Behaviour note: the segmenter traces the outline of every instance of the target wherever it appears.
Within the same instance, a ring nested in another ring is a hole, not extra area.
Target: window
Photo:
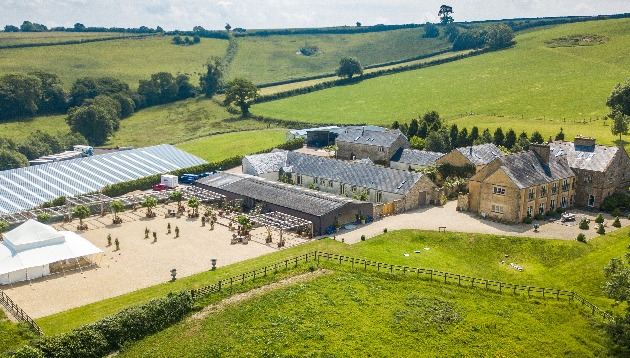
[[[529,189],[529,193],[528,200],[530,201],[534,200],[535,192],[535,188],[531,188]]]
[[[576,178],[573,178],[572,183],[572,189],[575,189],[576,182]]]
[[[570,199],[569,205],[572,206],[573,206],[574,202],[574,195],[572,195],[571,194]]]
[[[378,151],[380,152],[384,152],[384,147],[378,147]]]
[[[505,187],[494,186],[493,189],[493,194],[500,195],[505,195]]]
[[[595,201],[595,196],[593,195],[589,195],[588,204],[589,207],[594,207]]]
[[[553,195],[557,194],[557,183],[554,182],[552,185],[552,187],[551,194]]]
[[[346,190],[345,189],[345,184],[340,184],[340,194],[344,195]]]
[[[547,193],[547,189],[546,186],[542,186],[540,189],[540,198],[545,198]]]
[[[492,205],[492,212],[503,214],[503,206],[496,205]]]
[[[532,217],[533,211],[533,206],[528,206],[527,211],[527,215],[528,217]]]
[[[297,185],[302,185],[303,180],[302,179],[302,175],[297,175],[296,177],[296,181]]]
[[[555,198],[554,200],[553,198],[550,202],[550,206],[549,209],[551,210],[555,210],[556,202]]]
[[[313,180],[314,185],[315,184],[318,184],[319,180],[316,176]]]
[[[334,185],[333,181],[329,181],[328,183],[329,187],[333,187],[333,183]]]
[[[377,203],[381,203],[382,201],[382,191],[381,193],[380,191],[376,193],[376,201]]]
[[[563,196],[561,199],[561,206],[562,208],[566,208],[567,203],[567,199],[566,196]]]
[[[569,184],[568,180],[565,179],[562,184],[562,192],[565,192],[569,190]]]
[[[539,208],[539,214],[544,214],[545,212],[545,203],[540,203]]]
[[[355,186],[351,186],[351,191],[354,193],[358,192],[357,191],[357,187]]]

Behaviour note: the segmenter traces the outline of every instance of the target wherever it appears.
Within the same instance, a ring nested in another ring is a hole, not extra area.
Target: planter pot
[[[338,233],[340,230],[340,228],[335,228],[336,232]]]
[[[361,220],[361,224],[365,224],[365,220]]]

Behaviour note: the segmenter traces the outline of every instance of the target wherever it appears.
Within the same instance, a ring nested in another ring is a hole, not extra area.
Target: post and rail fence
[[[36,332],[40,335],[45,335],[37,323],[16,304],[12,301],[10,297],[2,290],[0,290],[0,302],[6,309],[9,313],[13,315],[17,321],[21,322],[25,322],[31,325]]]
[[[239,283],[243,284],[248,280],[254,280],[258,277],[263,277],[272,272],[277,272],[279,268],[295,267],[302,262],[312,262],[318,264],[323,260],[340,264],[348,264],[355,268],[362,268],[367,271],[368,267],[374,268],[379,272],[400,273],[404,275],[416,273],[416,277],[444,283],[456,283],[460,286],[476,287],[488,290],[492,289],[500,293],[527,294],[528,298],[535,295],[544,298],[567,299],[569,303],[577,301],[590,310],[593,315],[597,314],[607,321],[614,321],[613,316],[596,306],[576,292],[554,288],[530,286],[480,278],[437,270],[390,264],[331,253],[314,251],[289,259],[268,265],[264,267],[225,279],[219,281],[215,284],[196,289],[190,290],[191,295],[196,299],[216,292]]]

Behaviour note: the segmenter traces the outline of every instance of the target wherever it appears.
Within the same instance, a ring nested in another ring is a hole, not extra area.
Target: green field
[[[139,79],[149,79],[152,74],[160,72],[181,73],[191,75],[191,83],[198,85],[198,73],[204,72],[204,64],[213,56],[224,56],[228,41],[213,39],[202,39],[201,43],[193,46],[178,46],[171,44],[172,37],[153,37],[144,39],[126,39],[71,45],[10,49],[0,50],[0,73],[17,72],[25,72],[40,70],[58,75],[63,82],[64,89],[69,90],[76,79],[82,77],[113,77],[129,84],[132,89],[137,88]]]
[[[3,308],[0,308],[0,355],[7,350],[15,348],[27,343],[36,336],[31,330],[29,325],[24,323],[18,324],[9,321]]]
[[[239,50],[237,55],[230,67],[230,77],[245,77],[255,83],[266,83],[333,72],[338,68],[340,58],[344,56],[357,57],[363,66],[410,58],[435,52],[449,47],[450,43],[441,38],[435,39],[423,39],[424,28],[417,28],[360,34],[326,35],[299,35],[238,38]],[[295,53],[306,44],[319,47],[322,53],[315,56],[305,56]]]
[[[255,105],[251,112],[258,115],[317,123],[352,123],[391,124],[394,120],[407,121],[430,110],[437,110],[444,118],[452,118],[471,112],[488,116],[511,116],[530,119],[543,118],[558,120],[581,120],[602,117],[608,113],[605,101],[615,85],[630,77],[630,51],[627,45],[630,40],[630,20],[622,19],[562,25],[516,34],[517,45],[511,48],[439,66],[371,79],[357,84],[334,88],[287,99]],[[574,34],[596,34],[606,36],[611,40],[601,45],[549,48],[544,41]],[[484,123],[479,121],[478,126],[483,127]]]
[[[141,290],[74,309],[38,319],[38,323],[47,334],[64,332],[116,312],[130,305],[143,303],[154,297],[160,297],[171,291],[196,288],[260,267],[314,250],[334,253],[412,267],[428,268],[513,283],[543,287],[550,287],[576,291],[604,310],[611,309],[611,301],[602,296],[601,283],[604,279],[602,268],[607,265],[612,257],[622,257],[629,243],[628,229],[624,228],[594,239],[585,244],[574,241],[548,240],[475,234],[453,233],[438,233],[430,231],[405,230],[391,232],[354,245],[346,245],[330,239],[320,240],[218,269]],[[500,263],[506,253],[510,255],[510,260],[524,267],[524,271],[520,272]],[[403,255],[420,249],[422,254]],[[421,250],[427,246],[429,251]]]
[[[278,146],[286,141],[286,129],[276,129],[278,130],[251,131],[231,133],[214,136],[181,144],[178,148],[205,160],[209,162],[216,162],[231,157],[239,155],[246,155]]]
[[[56,43],[81,40],[86,39],[90,40],[95,39],[119,37],[138,36],[135,34],[126,34],[115,32],[0,32],[0,46],[27,44]]]
[[[346,357],[350,356],[375,357],[447,357],[466,356],[517,357],[596,356],[606,352],[607,340],[600,330],[594,328],[578,306],[569,306],[566,301],[528,299],[507,294],[503,295],[421,281],[413,277],[393,276],[342,269],[333,273],[249,300],[198,320],[181,323],[126,348],[120,357],[198,357]]]

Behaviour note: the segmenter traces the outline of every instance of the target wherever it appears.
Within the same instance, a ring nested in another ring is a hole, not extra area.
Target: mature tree
[[[451,43],[455,41],[455,39],[459,36],[460,32],[458,27],[454,24],[450,23],[445,27],[444,32],[448,37],[448,39]]]
[[[249,108],[254,100],[259,97],[259,89],[250,81],[243,78],[236,78],[228,83],[225,92],[225,96],[224,105],[229,105],[233,103],[240,107],[243,117],[247,117],[249,114]]]
[[[193,43],[196,44],[200,43],[201,41],[201,39],[199,35],[194,35],[193,38]]]
[[[339,149],[337,145],[335,144],[327,146],[326,146],[322,149],[328,153],[329,157],[336,156]]]
[[[441,153],[447,152],[449,148],[448,144],[449,138],[449,133],[445,130],[439,130],[437,131],[433,131],[428,134],[425,145],[425,150],[429,151],[438,152],[443,152]]]
[[[532,143],[536,143],[540,144],[544,143],[544,139],[541,134],[537,131],[535,131],[532,135],[530,139],[531,144]]]
[[[428,131],[430,132],[439,130],[442,126],[442,123],[440,119],[439,113],[435,111],[429,111],[425,113],[423,117],[423,121],[427,123]]]
[[[469,137],[467,128],[462,128],[458,135],[458,138],[457,147],[463,147],[468,146],[473,143],[471,141],[469,144]]]
[[[456,124],[452,124],[450,130],[449,134],[450,144],[450,148],[454,149],[458,147],[459,139],[459,132],[458,127]]]
[[[619,141],[621,145],[622,135],[628,135],[628,124],[630,120],[630,116],[624,115],[620,110],[616,109],[610,116],[613,121],[613,126],[612,124],[611,130],[613,135],[619,135]]]
[[[146,99],[146,104],[150,106],[173,102],[177,100],[178,90],[178,86],[174,77],[169,72],[161,72],[151,75],[151,80],[140,80],[137,92]]]
[[[128,96],[127,94],[123,93],[117,93],[109,96],[118,102],[120,106],[120,119],[127,118],[131,116],[135,113],[136,105],[133,99]]]
[[[96,78],[84,77],[76,80],[73,85],[70,94],[70,101],[69,105],[73,107],[82,105],[85,100],[94,98],[100,95],[112,95],[118,93],[129,93],[129,85],[117,79],[109,77]]]
[[[493,137],[493,143],[498,146],[503,146],[504,144],[505,136],[503,132],[501,127],[498,127],[495,131]]]
[[[171,193],[169,197],[170,200],[177,202],[178,206],[178,210],[181,210],[182,206],[181,203],[183,199],[183,194],[181,191],[177,190]]]
[[[230,24],[228,23],[227,22],[225,28],[228,33],[231,29],[232,28]]]
[[[336,72],[337,76],[342,77],[346,77],[350,79],[355,75],[363,75],[363,69],[360,63],[357,59],[349,57],[342,57],[339,63],[339,67]]]
[[[490,132],[488,128],[487,128],[483,131],[482,135],[477,138],[473,143],[475,145],[485,144],[488,143],[492,143],[494,139]]]
[[[453,19],[451,15],[453,11],[452,7],[447,5],[442,5],[440,8],[438,15],[440,17],[440,21],[442,25],[446,25],[452,23]]]
[[[198,33],[202,33],[206,31],[202,26],[194,26],[193,28],[193,32]]]
[[[83,220],[87,218],[91,215],[90,209],[86,206],[80,205],[81,206],[76,206],[73,211],[73,216],[79,219],[80,221],[80,226],[83,226]]]
[[[41,83],[40,79],[33,75],[19,74],[5,74],[0,77],[0,120],[5,119],[10,119],[24,117],[29,117],[35,115],[38,110],[38,104],[42,96]]]
[[[392,129],[399,129],[400,125],[398,121],[396,120],[395,120],[392,125],[391,128]]]
[[[181,36],[177,35],[173,37],[172,43],[176,44],[177,45],[181,45],[183,42],[181,38]]]
[[[119,128],[120,104],[116,101],[106,96],[101,96],[92,100],[88,100],[83,106],[70,108],[66,121],[70,126],[72,131],[80,133],[92,144],[99,145],[103,144],[112,133]]]
[[[115,200],[117,201],[113,201],[110,205],[110,209],[113,211],[115,219],[117,220],[118,218],[118,213],[124,212],[125,210],[125,206],[123,202],[119,200]]]
[[[485,45],[492,49],[498,49],[509,46],[513,44],[514,34],[513,30],[510,27],[503,23],[495,23],[489,27],[485,36]]]
[[[613,321],[607,325],[606,329],[613,344],[612,350],[616,352],[615,356],[628,356],[630,353],[630,267],[626,261],[630,259],[630,254],[626,253],[626,260],[619,258],[612,258],[609,265],[604,268],[604,275],[606,280],[603,285],[603,292],[605,296],[614,300],[616,305],[626,302],[624,315],[617,315]]]
[[[41,85],[41,95],[38,104],[39,113],[61,113],[67,111],[66,96],[61,86],[62,82],[57,75],[48,73],[41,71],[35,71],[28,74],[39,78]]]
[[[417,132],[417,136],[423,139],[426,139],[427,136],[429,131],[426,121],[422,120],[418,130]]]
[[[206,64],[206,74],[200,76],[200,81],[201,91],[206,97],[211,98],[221,88],[223,79],[223,74],[221,70],[221,61],[219,57],[213,57],[210,62]]]
[[[412,149],[415,149],[420,150],[425,149],[426,143],[425,139],[421,138],[417,136],[413,136],[415,137],[410,138],[410,145]]]
[[[20,30],[24,32],[43,32],[48,30],[46,26],[41,24],[36,23],[32,23],[29,21],[24,21],[22,25],[20,26]]]
[[[563,141],[565,137],[565,136],[563,132],[563,128],[560,128],[560,132],[556,134],[556,135],[554,139],[554,140],[559,141]]]
[[[465,31],[459,34],[455,39],[453,43],[453,50],[458,51],[470,49],[475,49],[484,47],[485,43],[486,29],[472,29],[474,30]]]
[[[613,111],[619,111],[622,115],[630,116],[630,78],[625,83],[621,84],[617,84],[610,95],[607,99],[606,104]]]
[[[182,100],[188,98],[195,97],[197,93],[197,88],[189,82],[190,79],[188,75],[181,74],[176,77],[175,81],[178,89],[177,92],[177,99]]]
[[[361,23],[360,22],[356,22],[356,26],[359,27],[361,27]]]
[[[410,138],[417,135],[419,127],[419,125],[418,120],[414,118],[414,119],[411,120],[408,130],[406,134],[408,138]]]
[[[514,130],[510,128],[506,134],[505,137],[503,144],[506,148],[510,149],[513,147],[516,142],[517,138]]]
[[[435,38],[439,36],[440,34],[439,28],[435,25],[431,23],[427,22],[424,26],[425,34],[421,37],[426,38]]]
[[[187,203],[189,207],[193,209],[192,215],[198,215],[198,208],[200,204],[199,200],[195,197],[193,196],[191,197],[190,197]]]
[[[161,26],[157,26],[156,28],[156,32],[160,33],[165,31],[163,29]]]
[[[7,149],[0,149],[0,171],[19,168],[28,166],[29,164],[27,157],[20,153],[16,151]]]
[[[141,206],[147,208],[147,215],[149,216],[153,214],[152,209],[152,208],[157,207],[157,203],[158,204],[156,199],[148,196],[141,202]]]
[[[529,146],[530,142],[526,133],[522,132],[517,139],[515,143],[510,149],[510,151],[514,153],[529,149]]]
[[[16,26],[12,25],[5,25],[4,30],[6,32],[19,32],[20,30],[20,28]]]
[[[74,26],[74,30],[77,31],[83,31],[87,28],[82,24],[80,23],[75,23]]]
[[[479,131],[477,126],[473,126],[473,127],[469,136],[468,141],[470,144],[468,145],[472,145],[479,137]]]

